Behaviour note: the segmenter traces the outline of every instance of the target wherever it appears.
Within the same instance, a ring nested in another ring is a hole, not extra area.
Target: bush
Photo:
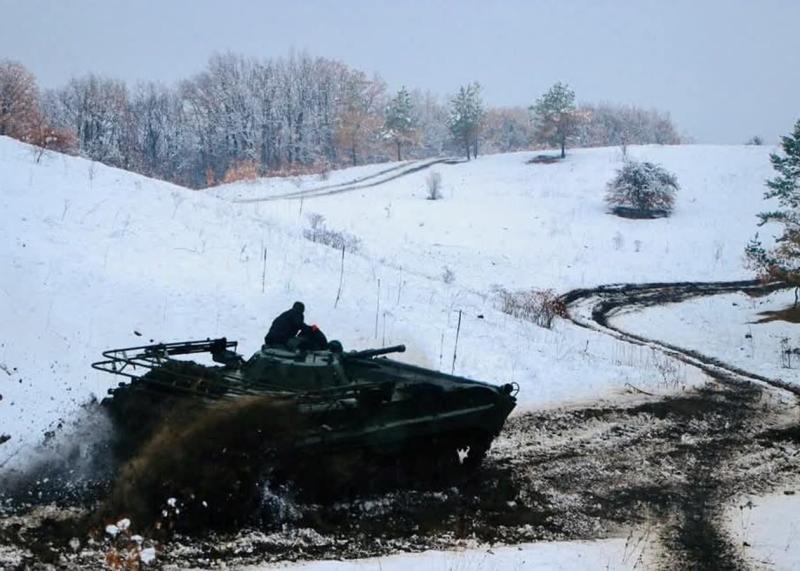
[[[614,179],[607,184],[606,202],[614,213],[623,216],[641,218],[650,218],[667,216],[672,212],[676,193],[679,188],[676,177],[660,166],[649,162],[640,162],[629,159],[618,172]]]
[[[430,200],[437,200],[442,198],[441,189],[441,183],[442,179],[440,173],[434,171],[429,173],[426,179],[427,193],[427,198]]]
[[[324,216],[314,213],[308,215],[309,227],[303,231],[303,236],[313,242],[323,244],[339,250],[343,248],[352,253],[360,250],[361,242],[359,238],[346,232],[333,230],[326,227]]]
[[[241,160],[233,162],[226,171],[222,182],[226,184],[235,182],[256,180],[259,176],[259,168],[257,162],[250,160]]]
[[[540,290],[536,289],[510,292],[498,286],[496,293],[499,299],[501,311],[514,317],[527,320],[545,328],[551,328],[554,317],[567,317],[566,306],[552,289]]]

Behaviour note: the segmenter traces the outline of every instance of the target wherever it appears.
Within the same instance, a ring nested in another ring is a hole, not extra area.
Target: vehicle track
[[[559,297],[568,309],[569,319],[579,326],[604,332],[624,341],[657,349],[688,364],[699,368],[713,377],[728,378],[767,384],[800,396],[800,388],[796,385],[748,371],[703,354],[698,351],[651,339],[624,331],[610,323],[610,319],[619,311],[631,308],[640,308],[668,303],[676,303],[697,297],[741,292],[756,296],[765,295],[791,286],[781,282],[763,283],[755,280],[725,282],[689,282],[603,285],[595,288],[573,290]]]
[[[725,415],[732,434],[749,435],[754,439],[764,436],[764,426],[756,426],[753,416],[769,416],[768,407],[757,408],[766,390],[786,391],[800,397],[800,386],[748,371],[691,349],[633,334],[613,325],[610,319],[621,311],[669,303],[676,303],[697,297],[741,292],[756,296],[765,295],[791,286],[778,282],[766,284],[754,281],[696,282],[605,285],[595,288],[573,290],[560,297],[567,309],[569,319],[576,325],[609,334],[623,341],[652,348],[700,369],[727,388],[743,406],[732,408]],[[744,567],[744,563],[718,523],[725,504],[737,489],[731,480],[719,476],[720,467],[733,462],[748,444],[747,439],[713,439],[714,445],[703,447],[703,454],[692,457],[694,485],[685,489],[674,504],[669,518],[675,523],[664,528],[661,542],[670,554],[670,559],[695,568],[735,569]]]
[[[383,170],[377,173],[335,185],[329,185],[272,196],[246,199],[238,199],[232,202],[246,203],[315,198],[323,196],[327,196],[375,187],[400,178],[422,171],[438,164],[459,164],[461,160],[453,158],[439,158],[420,161],[415,161]]]

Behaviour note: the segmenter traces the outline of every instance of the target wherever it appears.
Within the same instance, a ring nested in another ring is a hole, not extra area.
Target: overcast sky
[[[230,51],[257,57],[283,57],[293,50],[338,59],[356,68],[379,73],[393,90],[404,84],[447,95],[464,83],[477,79],[484,87],[485,101],[492,105],[529,105],[554,81],[566,81],[576,90],[579,101],[627,103],[669,111],[682,132],[701,142],[741,143],[757,133],[771,143],[788,132],[800,113],[800,0],[482,0],[437,1],[433,0],[285,0],[281,2],[243,0],[0,0],[0,57],[18,60],[35,73],[42,87],[58,87],[73,76],[93,72],[128,80],[151,79],[171,83],[201,70],[211,53]]]

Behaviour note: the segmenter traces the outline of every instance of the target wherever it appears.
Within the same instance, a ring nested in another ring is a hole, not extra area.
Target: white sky
[[[555,81],[570,82],[581,101],[630,103],[669,111],[681,129],[699,142],[741,143],[757,133],[771,143],[788,132],[800,115],[800,0],[487,0],[429,1],[421,0],[286,0],[282,2],[243,0],[0,0],[0,57],[18,60],[34,72],[43,87],[60,86],[72,76],[93,71],[131,81],[152,79],[170,83],[199,71],[213,52],[231,51],[258,57],[279,57],[293,50],[339,59],[366,72],[379,72],[393,89],[403,84],[446,95],[468,80],[482,82],[486,101],[494,105],[528,105]]]

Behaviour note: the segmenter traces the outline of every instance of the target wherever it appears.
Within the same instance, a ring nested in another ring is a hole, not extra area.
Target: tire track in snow
[[[237,203],[251,203],[281,200],[289,200],[313,198],[349,192],[376,187],[391,181],[422,171],[438,164],[459,164],[462,160],[453,158],[438,158],[425,161],[417,161],[388,169],[371,175],[336,185],[329,185],[267,197],[232,200]]]
[[[764,284],[754,279],[728,282],[689,282],[603,285],[595,288],[575,289],[559,297],[568,309],[568,318],[578,326],[603,332],[624,341],[653,348],[702,370],[711,376],[720,380],[737,380],[769,385],[800,396],[800,386],[745,370],[694,350],[635,334],[614,326],[610,321],[614,315],[627,308],[641,308],[669,303],[676,303],[697,297],[735,293],[746,293],[752,295],[764,295],[792,287],[782,282]]]

